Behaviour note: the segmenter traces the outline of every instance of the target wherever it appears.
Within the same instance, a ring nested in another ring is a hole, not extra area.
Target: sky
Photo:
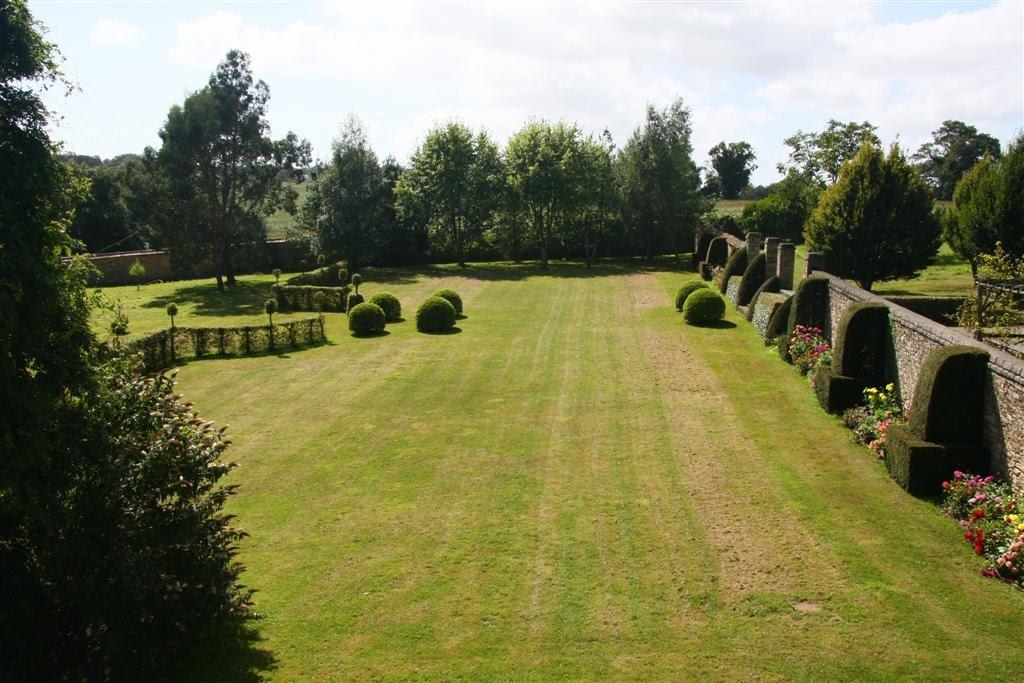
[[[944,120],[958,118],[1006,143],[1024,128],[1024,1],[863,3],[843,2],[587,2],[252,2],[81,2],[30,0],[29,8],[64,54],[64,71],[79,88],[69,96],[52,89],[44,97],[59,119],[52,131],[70,152],[108,157],[161,144],[158,133],[170,107],[202,87],[228,50],[238,48],[251,54],[254,74],[270,86],[269,120],[274,138],[291,131],[312,142],[315,158],[328,158],[332,140],[350,114],[360,119],[377,154],[406,161],[433,124],[456,119],[503,142],[530,118],[573,121],[589,134],[608,129],[620,147],[643,118],[648,103],[663,108],[680,96],[692,112],[694,160],[703,166],[709,149],[720,141],[749,141],[757,156],[754,184],[777,181],[776,165],[789,155],[783,140],[798,130],[821,131],[829,119],[873,122],[882,140],[915,151]]]

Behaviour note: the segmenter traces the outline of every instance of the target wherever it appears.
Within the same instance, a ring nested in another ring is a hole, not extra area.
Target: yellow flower
[[[875,388],[870,388],[865,390],[867,394],[868,393],[874,394],[878,392],[879,391]]]
[[[878,395],[880,400],[885,400],[887,396],[884,392]]]
[[[892,383],[890,383],[885,386],[886,391],[892,392],[894,389],[894,384]]]

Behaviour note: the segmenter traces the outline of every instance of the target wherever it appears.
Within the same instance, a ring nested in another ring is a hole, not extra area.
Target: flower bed
[[[886,458],[886,431],[893,421],[903,419],[902,409],[894,393],[895,387],[890,383],[884,389],[870,388],[864,390],[864,405],[851,408],[843,413],[842,418],[845,425],[853,431],[855,441],[866,446],[881,459]]]
[[[943,510],[955,519],[964,530],[964,540],[972,546],[975,553],[985,559],[987,566],[980,572],[986,576],[995,578],[1024,589],[1024,515],[1020,512],[1024,503],[1024,495],[1013,493],[1009,485],[990,476],[986,477],[955,471],[952,480],[943,483],[944,495]]]
[[[797,324],[790,339],[789,350],[793,365],[797,367],[802,375],[809,376],[813,386],[814,372],[818,366],[831,362],[831,346],[820,328],[798,325]]]

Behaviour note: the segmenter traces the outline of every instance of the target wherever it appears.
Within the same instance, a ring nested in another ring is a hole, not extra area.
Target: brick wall
[[[952,328],[946,327],[833,276],[827,274],[829,281],[830,296],[829,317],[826,328],[832,340],[843,312],[851,304],[860,301],[877,301],[889,307],[899,388],[905,407],[913,411],[913,394],[923,361],[933,349],[948,345],[968,345],[984,349],[990,354],[985,393],[985,443],[992,455],[992,468],[1011,482],[1015,490],[1024,490],[1024,362]]]
[[[130,266],[138,259],[146,269],[142,282],[163,281],[213,276],[208,263],[191,264],[186,268],[173,268],[168,251],[133,251],[88,256],[87,260],[99,270],[102,275],[92,284],[99,286],[134,284],[135,280],[129,274]],[[282,239],[268,239],[264,244],[243,245],[236,248],[235,259],[238,273],[268,272],[274,268],[280,268],[285,271],[299,271],[310,267],[309,257],[303,248]]]

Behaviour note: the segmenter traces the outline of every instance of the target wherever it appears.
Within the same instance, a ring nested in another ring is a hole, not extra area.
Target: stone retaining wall
[[[967,345],[981,348],[990,354],[985,395],[985,443],[992,455],[992,469],[1007,478],[1016,490],[1024,490],[1024,362],[956,330],[932,321],[901,306],[870,293],[834,276],[821,273],[829,279],[829,319],[824,329],[833,340],[841,317],[847,307],[858,301],[876,301],[889,307],[900,393],[906,410],[913,410],[913,394],[922,363],[932,350],[946,345]]]

